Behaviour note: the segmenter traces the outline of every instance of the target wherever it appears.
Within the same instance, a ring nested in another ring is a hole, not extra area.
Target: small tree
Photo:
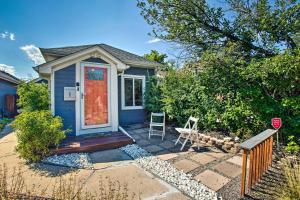
[[[50,148],[57,147],[60,142],[65,136],[65,131],[61,128],[63,128],[62,119],[59,117],[53,117],[50,111],[46,110],[40,110],[42,111],[23,112],[19,115],[18,115],[13,123],[13,127],[17,130],[17,134],[18,142],[16,149],[20,156],[27,160],[32,161],[38,161],[50,154]]]
[[[41,84],[30,82],[28,83],[24,82],[18,86],[17,93],[19,97],[17,104],[21,107],[23,111],[48,110],[49,108],[50,103],[49,100],[49,92],[46,84],[43,83]]]

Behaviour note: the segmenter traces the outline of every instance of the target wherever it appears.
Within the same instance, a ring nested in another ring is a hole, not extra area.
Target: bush
[[[146,86],[145,97],[144,95],[145,101],[145,107],[148,112],[160,112],[162,111],[161,92],[161,88],[159,83],[158,82],[158,78],[154,77],[150,77],[148,82]]]
[[[18,106],[22,107],[22,111],[27,111],[27,112],[39,110],[48,110],[50,104],[49,93],[47,85],[43,83],[39,84],[31,82],[28,83],[24,82],[18,86],[17,93],[19,97],[18,102],[17,100]]]
[[[27,160],[32,161],[38,161],[50,154],[50,148],[57,147],[60,142],[65,136],[66,131],[62,130],[63,126],[62,121],[60,117],[53,117],[50,111],[42,111],[24,112],[17,116],[13,124],[14,129],[17,131],[17,135],[18,143],[16,149],[20,156]]]

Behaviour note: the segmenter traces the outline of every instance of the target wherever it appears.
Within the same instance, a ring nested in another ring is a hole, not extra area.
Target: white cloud
[[[15,75],[15,68],[12,66],[11,66],[4,64],[0,64],[0,71],[4,71],[10,74]]]
[[[35,45],[31,44],[32,45],[26,45],[19,48],[24,51],[27,55],[29,59],[33,61],[36,64],[34,65],[38,65],[44,63],[45,61],[39,49]]]
[[[152,43],[156,43],[161,41],[162,40],[158,38],[154,38],[154,39],[149,40],[147,43],[151,44]]]
[[[13,33],[11,33],[7,31],[0,33],[0,38],[4,39],[15,40],[15,34]]]

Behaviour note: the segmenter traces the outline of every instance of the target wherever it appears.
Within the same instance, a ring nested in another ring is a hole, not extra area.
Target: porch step
[[[75,138],[66,140],[61,146],[56,149],[51,150],[51,155],[56,155],[72,153],[83,153],[92,152],[111,149],[119,148],[123,146],[125,146],[129,144],[133,144],[134,142],[131,138],[124,134],[120,132],[115,132],[108,136],[99,136],[86,138],[82,137]]]

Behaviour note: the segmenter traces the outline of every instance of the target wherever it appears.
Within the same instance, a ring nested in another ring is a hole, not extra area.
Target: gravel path
[[[205,200],[209,199],[210,200],[217,199],[217,193],[213,191],[204,185],[195,180],[192,179],[191,176],[186,174],[182,171],[178,170],[169,163],[156,158],[146,151],[137,145],[133,144],[134,145],[128,145],[119,149],[123,151],[136,160],[136,161],[140,166],[156,175],[167,182],[175,186],[182,191],[195,199],[200,200]]]
[[[47,163],[64,166],[75,168],[82,168],[89,169],[93,169],[93,165],[87,153],[74,153],[70,154],[56,155],[48,157],[42,160],[42,163],[48,164]]]

